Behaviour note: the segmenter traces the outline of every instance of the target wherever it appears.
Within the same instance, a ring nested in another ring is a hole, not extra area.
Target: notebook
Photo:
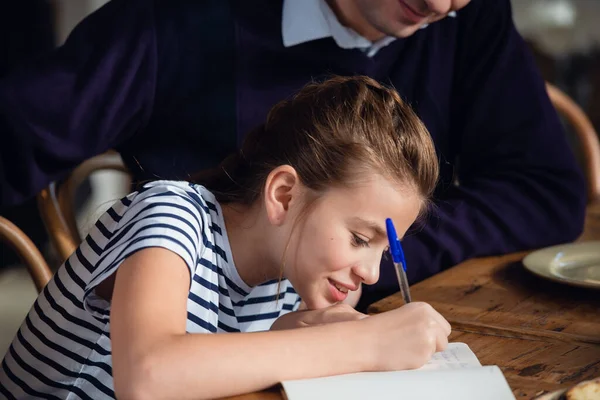
[[[307,400],[339,398],[344,400],[373,399],[407,399],[482,400],[516,400],[500,369],[496,366],[482,366],[476,356],[465,343],[451,343],[444,352],[436,353],[428,363],[418,370],[382,372],[365,372],[312,379],[288,381],[281,382],[287,400]]]

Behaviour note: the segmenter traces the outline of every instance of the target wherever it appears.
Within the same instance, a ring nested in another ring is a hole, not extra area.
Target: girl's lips
[[[335,285],[331,280],[328,280],[329,287],[331,296],[335,303],[336,302],[341,302],[345,300],[347,298],[348,294],[347,292],[341,292]]]

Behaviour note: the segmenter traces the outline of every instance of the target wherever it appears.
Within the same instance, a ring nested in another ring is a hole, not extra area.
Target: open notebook
[[[372,372],[358,373],[313,379],[286,381],[282,383],[287,400],[308,400],[337,398],[346,400],[371,399],[404,399],[485,400],[514,400],[515,398],[500,369],[496,366],[482,366],[475,355],[465,343],[451,343],[444,352],[436,353],[428,364],[417,370],[384,372]]]

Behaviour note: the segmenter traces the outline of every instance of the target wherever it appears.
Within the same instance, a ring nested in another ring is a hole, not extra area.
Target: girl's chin
[[[313,290],[307,290],[304,297],[301,292],[298,292],[303,302],[308,310],[315,310],[327,308],[339,303],[333,298],[328,291],[331,288],[327,287],[319,290],[314,287]]]
[[[312,299],[305,300],[303,297],[303,300],[308,310],[316,310],[330,307],[336,304],[338,303],[333,303],[324,298]]]

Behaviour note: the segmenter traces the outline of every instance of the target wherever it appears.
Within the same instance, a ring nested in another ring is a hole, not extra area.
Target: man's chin
[[[409,37],[416,33],[421,27],[420,25],[408,25],[410,26],[405,26],[393,33],[387,36],[392,36],[401,39]]]

